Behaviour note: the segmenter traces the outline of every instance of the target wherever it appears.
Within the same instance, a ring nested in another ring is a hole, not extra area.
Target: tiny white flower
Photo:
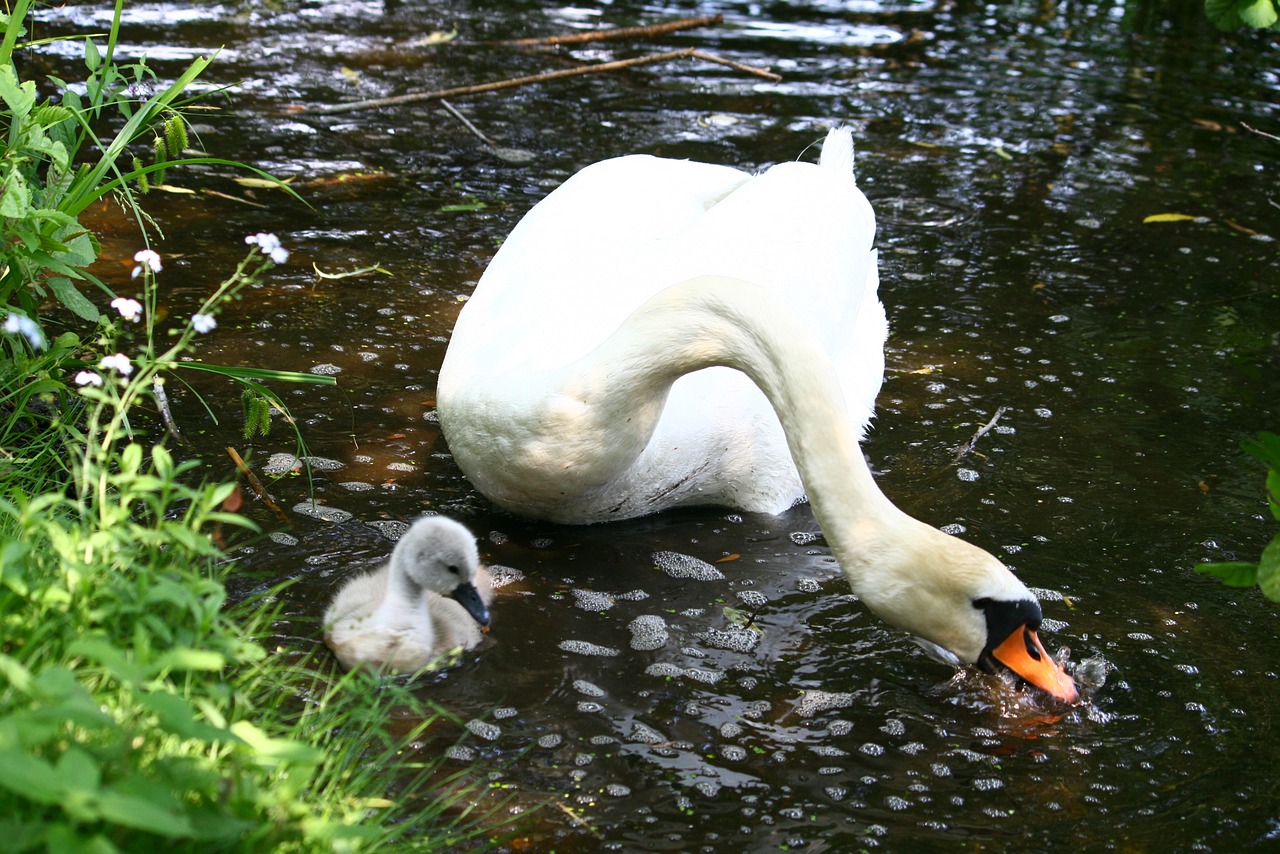
[[[103,383],[102,377],[98,374],[94,372],[86,370],[82,370],[75,376],[74,381],[77,385],[82,386],[91,385],[97,387],[101,387]]]
[[[129,358],[121,352],[114,355],[103,357],[98,364],[99,369],[116,371],[121,374],[127,376],[132,373],[133,367]]]
[[[133,270],[132,277],[137,278],[142,272],[144,267],[148,268],[154,273],[159,273],[162,269],[161,258],[154,250],[144,249],[135,253],[134,259],[137,264]]]
[[[216,328],[217,324],[215,318],[211,315],[197,313],[193,315],[191,319],[192,325],[196,332],[202,334],[206,333]]]
[[[136,300],[125,298],[116,298],[111,301],[110,305],[117,310],[122,317],[131,322],[136,322],[140,319],[142,311],[142,305]]]
[[[283,264],[289,257],[289,252],[281,247],[280,239],[273,233],[259,233],[245,237],[245,243],[251,245],[257,245],[262,253],[270,257],[276,264]]]
[[[37,323],[28,316],[10,312],[5,321],[3,329],[10,334],[20,334],[27,338],[33,349],[42,350],[46,348],[46,341],[43,331]]]

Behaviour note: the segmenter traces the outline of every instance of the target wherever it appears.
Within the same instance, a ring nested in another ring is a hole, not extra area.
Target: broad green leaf
[[[15,219],[21,219],[28,215],[31,199],[29,190],[22,174],[15,169],[10,169],[3,179],[3,193],[0,197],[0,216]]]
[[[220,653],[204,650],[199,650],[187,647],[177,647],[160,657],[157,665],[174,671],[204,671],[215,672],[221,670],[225,665],[225,658]]]
[[[1259,585],[1263,593],[1271,600],[1280,602],[1280,534],[1277,534],[1273,539],[1264,549],[1258,565],[1257,576]]]
[[[1274,468],[1280,468],[1280,436],[1267,431],[1263,431],[1241,442],[1241,448],[1257,459]]]
[[[83,795],[92,795],[96,793],[101,781],[101,773],[97,762],[90,754],[72,744],[59,758],[55,766],[55,770],[62,788],[67,792],[78,792]]]
[[[84,55],[85,57],[85,64],[90,72],[96,71],[101,65],[102,59],[101,54],[97,46],[92,39],[86,38],[85,43]]]
[[[167,809],[149,799],[105,789],[100,795],[98,805],[103,818],[120,825],[168,837],[184,837],[192,835],[193,829],[186,817],[176,810]]]
[[[1269,28],[1277,22],[1278,14],[1273,0],[1242,0],[1237,8],[1238,13],[1243,22],[1249,26],[1256,28]]]
[[[1234,30],[1242,26],[1243,22],[1237,10],[1238,0],[1205,0],[1205,9],[1206,15],[1216,27],[1222,30]]]
[[[61,802],[62,792],[57,774],[50,764],[19,749],[6,748],[0,750],[0,768],[4,769],[0,776],[0,785],[27,799],[41,803],[56,805]]]
[[[229,728],[233,733],[247,743],[257,756],[259,763],[274,765],[282,762],[316,765],[322,760],[323,755],[318,749],[298,741],[270,737],[263,730],[246,720],[241,720],[233,723]]]
[[[62,276],[55,276],[47,280],[49,287],[62,305],[86,321],[97,322],[100,316],[97,307],[82,294],[70,279]]]
[[[1266,483],[1267,497],[1272,516],[1278,521],[1280,521],[1280,469],[1272,468],[1268,472]]]
[[[0,97],[13,115],[13,122],[19,122],[29,114],[36,101],[35,86],[34,81],[27,81],[20,84],[13,68],[7,65],[0,67]]]
[[[155,714],[164,729],[183,738],[197,739],[208,742],[223,742],[239,740],[232,733],[199,720],[189,701],[178,695],[158,690],[138,696],[139,703]]]
[[[1194,568],[1196,572],[1218,578],[1226,585],[1232,587],[1251,587],[1256,585],[1258,581],[1258,564],[1237,561],[1235,562],[1205,563],[1196,564]]]

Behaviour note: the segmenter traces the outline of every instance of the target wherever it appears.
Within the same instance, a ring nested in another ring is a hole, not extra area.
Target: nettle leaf
[[[0,97],[12,113],[15,121],[25,118],[30,112],[36,101],[35,85],[34,81],[29,81],[19,84],[15,70],[10,66],[0,67]]]
[[[1206,15],[1215,26],[1222,30],[1235,30],[1242,26],[1243,22],[1237,10],[1238,0],[1205,0],[1205,9]]]
[[[1241,448],[1252,456],[1273,468],[1280,468],[1280,436],[1270,432],[1262,431],[1252,437],[1241,442]]]
[[[1276,7],[1273,0],[1240,0],[1237,10],[1240,17],[1245,24],[1257,28],[1267,28],[1272,26],[1277,22],[1278,16]]]
[[[8,173],[3,180],[3,192],[0,196],[0,216],[16,219],[21,219],[25,217],[30,209],[30,193],[23,175],[16,169],[10,169]]]
[[[52,277],[46,281],[57,299],[68,309],[83,319],[92,322],[97,322],[100,316],[97,307],[81,293],[70,279],[63,277]]]
[[[1257,568],[1257,580],[1262,591],[1270,600],[1280,602],[1280,534],[1277,534],[1264,550]]]
[[[1253,563],[1234,561],[1236,562],[1205,563],[1197,564],[1194,568],[1196,572],[1218,578],[1227,586],[1234,587],[1252,587],[1258,583],[1258,565]]]

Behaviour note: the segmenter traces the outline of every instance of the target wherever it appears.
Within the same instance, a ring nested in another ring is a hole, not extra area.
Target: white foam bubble
[[[562,650],[583,655],[600,656],[616,656],[620,654],[620,650],[611,647],[603,646],[580,640],[564,640],[558,646]]]
[[[665,645],[669,638],[667,625],[662,617],[657,615],[641,615],[632,620],[628,627],[632,633],[631,648],[638,651],[644,651],[657,649]]]
[[[715,567],[703,560],[684,554],[667,551],[653,553],[652,558],[655,566],[674,578],[687,578],[702,581],[715,581],[724,580],[725,576]]]
[[[613,608],[615,603],[613,598],[607,594],[587,589],[580,589],[574,588],[572,592],[575,598],[577,607],[584,610],[595,612],[605,611]]]
[[[798,713],[802,717],[810,717],[823,711],[835,708],[846,708],[854,704],[854,696],[850,693],[836,693],[817,690],[804,691],[801,698]]]

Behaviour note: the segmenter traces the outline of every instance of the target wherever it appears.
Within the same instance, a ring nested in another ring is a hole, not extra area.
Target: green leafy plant
[[[1255,563],[1239,561],[1206,563],[1195,566],[1196,571],[1220,579],[1224,584],[1234,587],[1247,587],[1258,586],[1269,599],[1280,602],[1280,532],[1264,548],[1259,561]],[[1268,468],[1265,486],[1270,512],[1275,520],[1280,521],[1280,436],[1269,432],[1262,432],[1242,443],[1242,449],[1265,464]]]
[[[50,296],[81,318],[91,322],[98,320],[98,306],[81,291],[83,286],[109,294],[107,286],[87,271],[101,249],[95,236],[80,225],[78,217],[94,202],[111,196],[133,217],[148,244],[150,221],[138,206],[137,193],[164,179],[166,170],[189,164],[215,164],[248,170],[292,193],[261,170],[209,156],[185,157],[189,141],[184,109],[195,100],[184,93],[212,62],[208,57],[195,60],[182,74],[145,100],[129,95],[156,80],[144,60],[123,67],[113,61],[124,1],[117,0],[104,54],[92,37],[84,39],[85,93],[57,78],[50,78],[60,102],[38,99],[35,81],[20,79],[12,57],[25,35],[24,23],[32,0],[15,0],[8,15],[0,14],[5,36],[0,43],[0,117],[8,126],[6,145],[0,151],[0,239],[6,259],[0,265],[0,304],[15,307],[35,321],[39,305]],[[148,164],[133,149],[144,146],[152,159]]]
[[[1207,17],[1221,30],[1234,30],[1246,26],[1258,29],[1280,29],[1280,17],[1275,0],[1205,0],[1205,9]]]
[[[165,446],[140,442],[131,421],[142,402],[155,403],[156,380],[177,371],[224,305],[284,257],[271,235],[254,235],[255,249],[161,348],[150,317],[160,257],[146,250],[137,255],[147,305],[119,298],[111,305],[123,320],[147,330],[139,353],[108,355],[82,368],[69,385],[32,376],[66,363],[63,338],[47,346],[16,321],[3,339],[18,359],[3,376],[0,398],[14,406],[33,388],[59,394],[37,425],[49,458],[66,459],[53,477],[33,458],[1,446],[6,474],[0,494],[0,827],[5,851],[150,851],[165,846],[182,850],[285,851],[348,850],[386,846],[408,851],[452,846],[482,832],[473,816],[445,814],[466,789],[453,786],[433,798],[425,789],[436,766],[402,761],[405,738],[417,739],[439,716],[401,684],[379,682],[362,671],[339,677],[267,652],[258,642],[282,616],[278,590],[228,608],[223,578],[230,565],[222,542],[238,531],[257,530],[248,519],[221,509],[236,485],[195,483],[196,460],[179,461]],[[112,319],[103,342],[116,345],[122,333]],[[9,421],[37,418],[14,408]],[[402,799],[386,798],[393,777]],[[416,724],[390,728],[390,715]]]

